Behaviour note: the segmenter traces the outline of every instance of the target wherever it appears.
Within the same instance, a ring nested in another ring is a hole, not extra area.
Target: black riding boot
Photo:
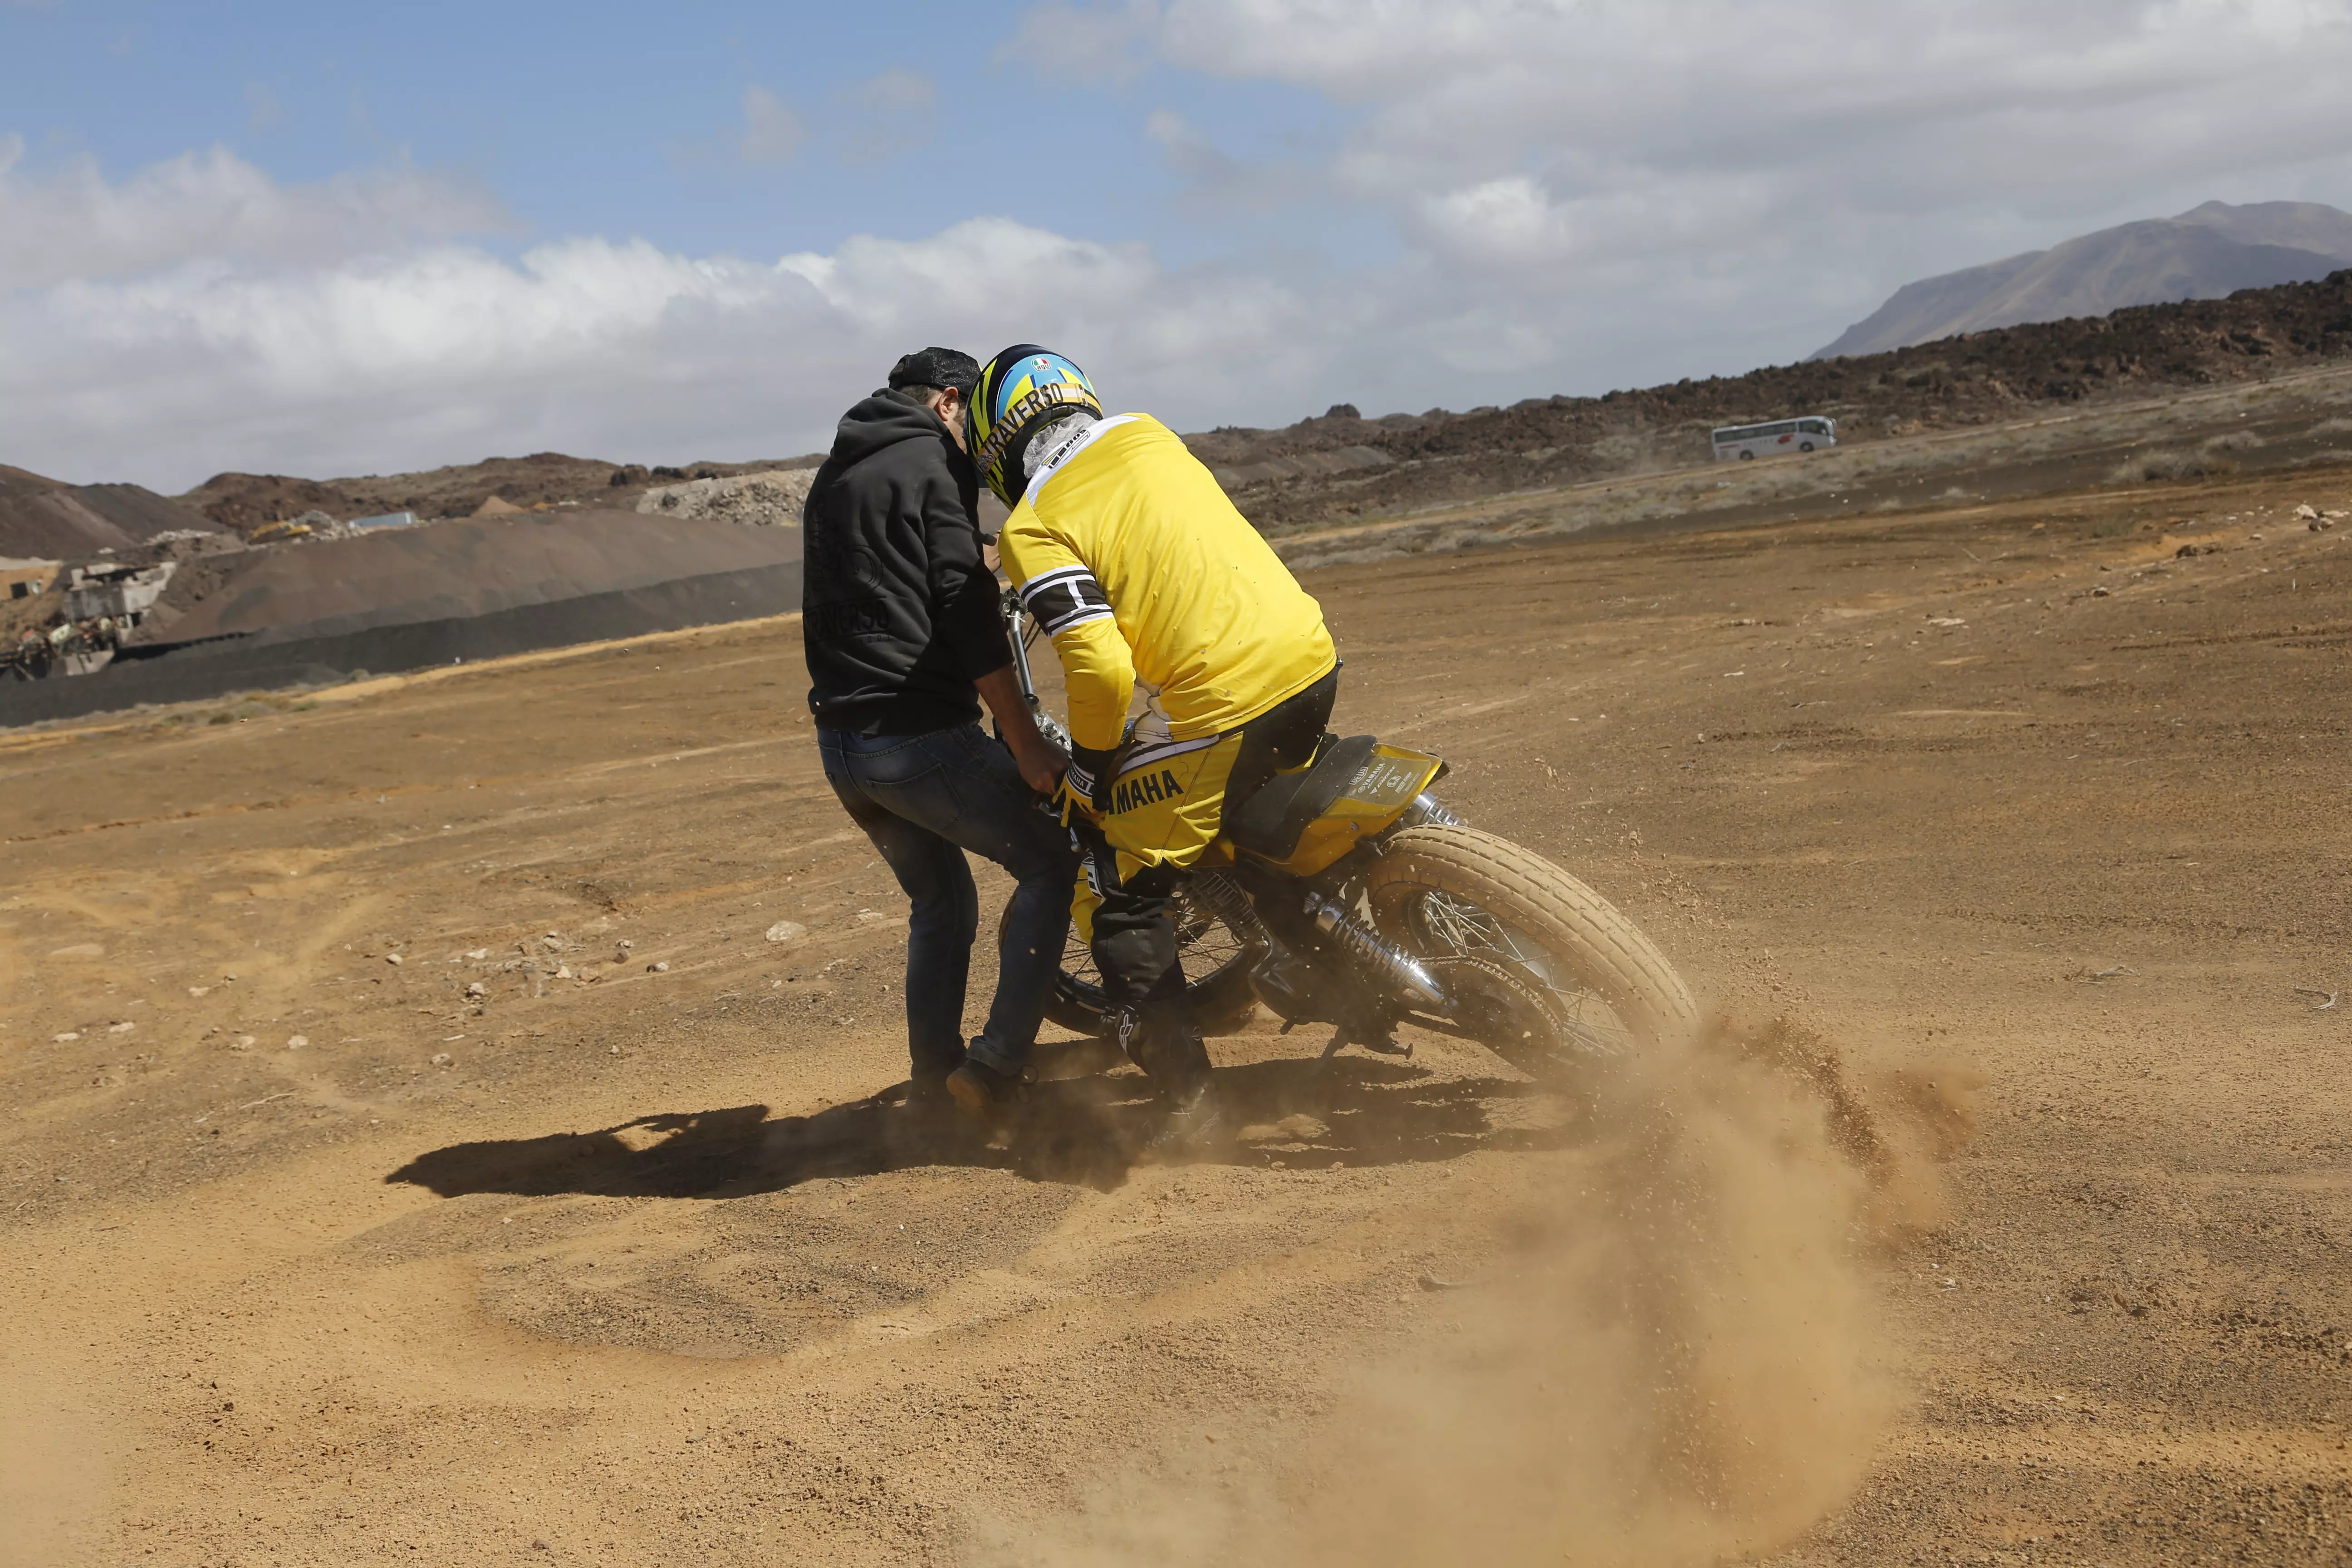
[[[1225,1142],[1225,1119],[1213,1083],[1211,1064],[1202,1037],[1179,985],[1177,995],[1150,999],[1119,1014],[1119,1039],[1122,1048],[1153,1081],[1167,1112],[1145,1142],[1142,1152],[1147,1159],[1201,1154]]]
[[[1094,915],[1092,945],[1108,999],[1117,1010],[1120,1046],[1166,1095],[1192,1095],[1208,1078],[1209,1059],[1184,995],[1185,979],[1179,958],[1175,927],[1177,872],[1163,867],[1143,870],[1121,885],[1097,873],[1103,894]],[[1116,863],[1107,847],[1098,861],[1105,869]]]
[[[1181,977],[1174,995],[1149,998],[1139,1005],[1121,1010],[1118,1033],[1121,1048],[1171,1104],[1190,1104],[1208,1086],[1212,1070],[1210,1059],[1188,1001],[1182,996]]]

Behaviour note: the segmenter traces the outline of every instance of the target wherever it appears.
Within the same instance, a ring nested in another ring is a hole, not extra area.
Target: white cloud
[[[419,468],[550,447],[625,461],[776,456],[823,448],[837,415],[909,347],[948,342],[983,356],[1023,338],[1055,342],[1087,366],[1116,403],[1182,416],[1239,406],[1279,413],[1307,395],[1350,319],[1247,273],[1166,270],[1144,248],[1074,239],[1000,219],[972,219],[916,241],[856,237],[828,254],[797,253],[774,262],[679,256],[644,242],[575,238],[534,247],[511,261],[464,244],[433,243],[290,264],[224,247],[133,276],[40,277],[0,294],[0,423],[7,461],[68,479],[127,479],[178,491],[223,468],[329,475]],[[136,217],[137,192],[160,190],[170,211],[178,198],[141,176],[112,191],[107,212]],[[362,234],[392,230],[396,213],[359,225]],[[286,195],[256,175],[268,200]]]
[[[1311,90],[1340,107],[1338,150],[1321,167],[1247,165],[1172,109],[1152,112],[1146,132],[1198,200],[1277,207],[1307,192],[1392,224],[1402,256],[1373,269],[1248,255],[1179,270],[1145,249],[976,216],[910,240],[867,237],[777,260],[683,256],[646,242],[561,239],[509,259],[463,241],[507,221],[495,201],[469,186],[402,169],[285,186],[223,151],[192,153],[111,183],[89,163],[30,173],[20,140],[0,141],[0,459],[79,479],[131,478],[176,489],[226,467],[334,475],[552,447],[628,461],[776,455],[821,447],[838,412],[909,347],[945,342],[982,356],[1023,338],[1053,343],[1084,363],[1113,400],[1188,426],[1286,420],[1341,399],[1375,410],[1475,404],[1743,368],[1813,349],[1907,279],[2203,200],[2300,196],[2352,205],[2352,124],[2336,100],[2352,53],[2345,0],[1994,0],[1934,7],[1818,0],[1804,17],[1727,0],[1128,0],[1029,11],[1005,53],[1058,75],[1113,79],[1145,60]],[[756,87],[742,95],[744,157],[795,157],[810,133],[791,105]],[[842,108],[920,127],[937,88],[896,71],[845,94]]]
[[[187,153],[145,169],[121,184],[109,184],[94,159],[78,158],[43,178],[27,171],[22,136],[0,136],[0,292],[75,279],[125,276],[200,255],[315,262],[386,247],[510,228],[511,221],[498,200],[476,185],[404,169],[343,175],[314,184],[283,185],[224,149]]]
[[[806,125],[798,113],[769,89],[755,84],[745,89],[740,100],[744,127],[738,147],[743,162],[754,164],[780,164],[792,162],[809,135]]]
[[[1929,204],[2064,211],[2196,178],[2352,153],[2352,126],[2331,83],[2352,60],[2352,7],[2314,0],[1979,0],[1967,6],[1887,5],[1875,0],[1816,0],[1797,22],[1787,11],[1733,0],[1173,0],[1158,24],[1158,46],[1173,60],[1225,75],[1286,80],[1369,110],[1338,171],[1360,196],[1411,205],[1523,175],[1557,204],[1642,191],[1667,207],[1689,206],[1680,188],[1748,177],[1776,187],[1775,204],[1729,215],[1720,237],[1733,239],[1774,225],[1776,211],[1902,214]]]
[[[1386,217],[1430,270],[1433,302],[1397,330],[1494,313],[1521,363],[1549,363],[1559,382],[1589,388],[1699,364],[1737,370],[1748,349],[1788,355],[1817,345],[1900,283],[2125,219],[2179,210],[2202,200],[2297,196],[2352,205],[2352,128],[2336,85],[2352,65],[2352,6],[2336,0],[1987,0],[1959,6],[1820,0],[1798,13],[1738,0],[1141,0],[1124,5],[1043,5],[1027,13],[1019,38],[1043,61],[1065,40],[1064,69],[1097,75],[1139,55],[1227,79],[1286,83],[1330,100],[1347,126],[1324,188]],[[1214,151],[1189,129],[1155,115],[1153,132],[1178,169],[1210,165]],[[1627,355],[1629,317],[1652,321],[1651,349]]]

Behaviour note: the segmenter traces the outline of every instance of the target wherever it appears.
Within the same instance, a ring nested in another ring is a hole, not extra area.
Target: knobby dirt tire
[[[1564,964],[1575,981],[1600,995],[1642,1039],[1654,1039],[1691,1027],[1699,1016],[1689,991],[1662,952],[1626,917],[1592,889],[1541,857],[1490,833],[1463,826],[1408,828],[1394,835],[1367,876],[1367,889],[1379,928],[1391,941],[1401,940],[1406,900],[1416,893],[1433,889],[1468,900],[1530,937]]]

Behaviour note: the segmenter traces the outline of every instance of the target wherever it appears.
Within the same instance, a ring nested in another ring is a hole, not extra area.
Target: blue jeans
[[[1043,812],[1006,749],[969,723],[921,735],[863,736],[820,729],[818,738],[825,775],[848,814],[867,835],[912,902],[905,986],[912,1074],[917,1081],[945,1077],[966,1055],[961,1027],[971,951],[979,926],[976,891],[964,851],[978,852],[1003,867],[1017,881],[1003,927],[997,989],[983,1031],[970,1046],[971,1057],[1016,1078],[1023,1071],[1063,955],[1078,857],[1066,829]]]

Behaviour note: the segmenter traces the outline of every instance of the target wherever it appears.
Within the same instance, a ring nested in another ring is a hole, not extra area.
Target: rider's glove
[[[1108,814],[1110,807],[1118,754],[1117,750],[1098,750],[1073,744],[1063,785],[1066,800],[1087,808],[1097,817]]]

